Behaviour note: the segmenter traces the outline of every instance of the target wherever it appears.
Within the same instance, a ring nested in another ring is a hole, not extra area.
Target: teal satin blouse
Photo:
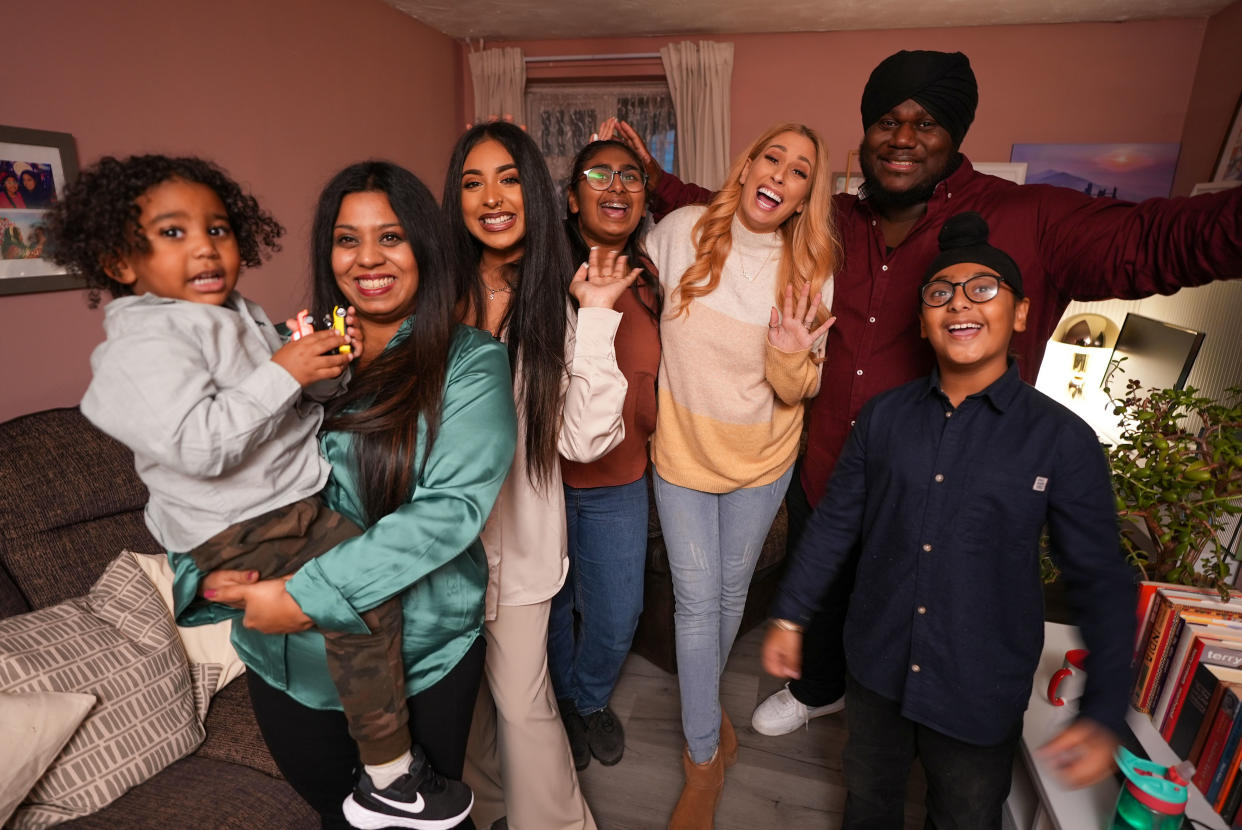
[[[322,495],[327,505],[367,529],[362,535],[341,544],[304,566],[288,583],[286,588],[319,629],[367,632],[359,614],[399,593],[404,611],[403,651],[407,694],[412,695],[432,686],[457,664],[481,631],[488,566],[478,537],[512,463],[516,438],[515,412],[506,350],[485,332],[458,325],[451,343],[439,433],[410,501],[367,528],[363,517],[351,432],[325,432],[320,437],[320,449],[334,469]],[[202,576],[189,556],[171,554],[177,619],[180,625],[206,624],[228,616],[238,619],[231,636],[241,660],[267,682],[311,708],[340,709],[340,702],[327,670],[323,638],[315,629],[291,635],[266,635],[242,627],[240,610],[195,601]],[[421,465],[426,425],[420,422],[415,470]],[[408,319],[388,347],[408,337]]]

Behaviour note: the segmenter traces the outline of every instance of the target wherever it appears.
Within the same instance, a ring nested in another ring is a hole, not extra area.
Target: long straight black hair
[[[352,193],[372,192],[385,194],[412,248],[418,271],[418,285],[410,312],[413,319],[407,336],[373,357],[363,370],[355,367],[348,391],[328,402],[325,429],[355,432],[354,459],[367,519],[371,524],[409,500],[417,483],[414,468],[419,420],[426,424],[426,443],[419,466],[420,476],[439,429],[448,355],[452,334],[455,291],[444,220],[432,194],[413,173],[389,162],[369,161],[349,166],[332,178],[321,193],[315,213],[311,239],[314,314],[317,321],[328,319],[335,305],[348,305],[332,270],[334,229],[342,200]]]
[[[581,233],[581,213],[574,214],[569,207],[568,197],[583,179],[582,172],[595,154],[605,149],[620,149],[631,157],[637,170],[644,170],[641,161],[629,146],[617,140],[599,140],[588,143],[576,155],[571,165],[571,177],[566,187],[565,220],[565,230],[573,262],[585,262],[589,255],[589,248]],[[620,252],[628,258],[629,267],[642,267],[641,275],[630,287],[639,303],[657,322],[660,318],[663,304],[661,287],[657,276],[649,269],[653,266],[641,241],[647,228],[646,195],[645,190],[639,194],[643,200],[643,213],[638,224],[630,234]],[[645,302],[639,285],[646,286],[650,294],[651,302]]]
[[[463,323],[483,327],[486,303],[480,269],[484,244],[471,233],[462,215],[462,173],[467,155],[478,144],[491,139],[500,143],[515,161],[521,185],[526,230],[521,258],[511,266],[512,296],[499,330],[506,339],[512,371],[521,363],[522,385],[516,392],[519,416],[525,419],[526,474],[536,486],[546,485],[558,465],[557,442],[562,410],[561,385],[565,369],[565,344],[568,292],[573,270],[561,224],[559,201],[545,163],[534,141],[519,127],[501,121],[477,125],[462,135],[453,149],[443,191],[442,207],[454,249],[458,311]]]

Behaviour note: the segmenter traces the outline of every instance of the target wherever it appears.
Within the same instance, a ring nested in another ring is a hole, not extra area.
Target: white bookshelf
[[[1066,650],[1083,646],[1076,627],[1046,622],[1044,647],[1025,718],[1019,755],[1014,767],[1014,782],[1006,808],[1005,825],[1016,830],[1099,830],[1108,825],[1114,812],[1119,788],[1115,778],[1111,777],[1092,787],[1076,790],[1066,789],[1035,752],[1070,723],[1077,712],[1073,702],[1057,708],[1045,698],[1050,677],[1061,666]],[[1162,765],[1171,765],[1179,761],[1146,716],[1132,709],[1127,713],[1127,723],[1152,760]],[[1199,791],[1191,785],[1187,813],[1188,817],[1214,830],[1230,830],[1223,819],[1213,811]]]

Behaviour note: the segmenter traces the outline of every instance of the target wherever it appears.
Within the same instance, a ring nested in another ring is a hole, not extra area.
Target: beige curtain
[[[522,50],[518,48],[502,48],[469,53],[469,59],[474,95],[474,124],[492,118],[511,115],[515,123],[526,123],[524,96],[526,77],[524,60]]]
[[[660,51],[677,118],[676,144],[677,148],[676,174],[682,179],[715,190],[721,186],[729,164],[730,104],[730,87],[734,48],[733,44],[704,41],[698,43],[684,42],[666,45]]]

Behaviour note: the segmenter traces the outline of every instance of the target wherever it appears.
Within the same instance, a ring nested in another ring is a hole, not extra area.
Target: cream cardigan
[[[481,534],[489,569],[484,619],[495,620],[498,605],[528,605],[552,598],[564,582],[568,569],[565,502],[559,463],[553,463],[546,486],[537,489],[527,474],[525,440],[527,426],[520,395],[515,391],[517,410],[517,446],[512,467]],[[562,384],[564,404],[557,444],[559,455],[580,462],[594,461],[613,449],[624,437],[622,411],[628,385],[615,360],[614,337],[622,315],[610,309],[582,308],[567,323],[566,346],[567,371]],[[520,389],[522,368],[519,362],[515,375],[515,390]]]

